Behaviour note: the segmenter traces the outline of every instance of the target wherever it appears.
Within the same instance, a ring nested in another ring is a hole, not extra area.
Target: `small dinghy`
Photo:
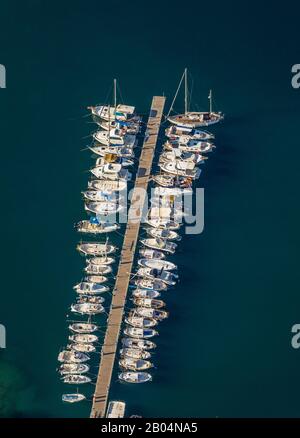
[[[109,290],[109,288],[108,287],[97,283],[87,282],[81,282],[73,287],[74,290],[79,294],[100,294],[105,292]]]
[[[166,311],[143,307],[137,307],[135,310],[136,314],[140,316],[157,319],[159,321],[167,318],[169,314]]]
[[[89,376],[79,375],[68,375],[63,378],[63,382],[65,383],[72,384],[80,384],[89,383],[91,382],[91,378],[87,377]]]
[[[157,238],[149,238],[145,239],[142,239],[141,242],[143,245],[149,248],[154,249],[172,254],[174,254],[175,251],[177,246],[174,242],[169,242],[165,240]]]
[[[90,265],[98,265],[103,266],[110,265],[115,262],[115,259],[112,257],[102,256],[100,257],[96,257],[88,259],[89,266]]]
[[[87,361],[91,358],[87,355],[79,352],[67,350],[64,350],[60,352],[58,356],[58,361],[62,363],[66,363],[64,362],[71,363],[82,363]]]
[[[151,338],[159,334],[158,333],[156,330],[152,329],[147,329],[131,327],[126,327],[124,330],[124,334],[125,334],[130,337],[137,338],[144,338],[146,339]]]
[[[106,191],[108,192],[115,191],[119,192],[124,190],[127,188],[127,184],[125,181],[119,180],[114,181],[102,180],[92,180],[94,181],[89,181],[88,184],[89,189],[91,189],[99,191]]]
[[[130,316],[125,318],[125,322],[130,325],[134,327],[143,328],[150,328],[155,326],[158,324],[157,320],[148,318],[145,318],[137,316]]]
[[[105,309],[104,308],[101,304],[83,303],[81,304],[72,304],[71,307],[71,311],[75,313],[92,315],[97,314],[103,313]]]
[[[136,289],[132,292],[132,296],[136,298],[149,298],[154,299],[152,298],[157,298],[161,295],[160,292],[154,290],[140,289]]]
[[[92,333],[98,330],[99,329],[97,325],[96,324],[88,323],[74,323],[69,325],[69,329],[74,332],[77,333],[81,334],[88,333]]]
[[[172,273],[168,271],[163,270],[163,268],[159,270],[146,267],[142,267],[138,269],[137,274],[138,276],[151,279],[154,280],[159,280],[163,281],[165,284],[172,286],[176,284],[176,280],[178,279],[178,275]]]
[[[73,393],[75,394],[63,394],[62,397],[62,401],[65,402],[70,403],[74,403],[82,401],[86,399],[86,396],[82,394],[78,393]]]
[[[129,338],[123,338],[121,341],[122,344],[124,348],[147,350],[155,349],[156,348],[156,344],[154,342],[147,340],[143,339]]]
[[[159,238],[173,241],[176,240],[178,241],[181,240],[181,237],[174,231],[167,229],[158,229],[155,228],[147,230],[148,234],[155,238]]]
[[[78,244],[76,249],[81,253],[85,255],[93,255],[91,256],[105,255],[113,253],[116,249],[116,247],[112,245],[100,243],[94,243],[88,242],[90,243],[84,243]]]
[[[143,371],[152,367],[154,365],[149,361],[141,359],[136,359],[128,357],[125,357],[119,361],[119,366],[125,369],[131,370],[134,371]]]
[[[143,350],[142,349],[132,348],[124,348],[120,350],[120,355],[123,357],[129,357],[135,359],[147,359],[151,357],[151,353]]]
[[[69,340],[76,343],[93,343],[98,341],[98,336],[90,334],[76,334],[78,335],[73,335],[69,336]]]
[[[89,371],[89,367],[88,365],[79,363],[80,364],[70,363],[65,363],[61,365],[59,369],[59,373],[62,375],[69,374],[77,374],[86,373]]]
[[[121,227],[117,224],[101,223],[95,223],[88,220],[85,220],[78,222],[75,227],[76,227],[77,231],[82,233],[89,234],[97,235],[98,234],[109,233],[117,230]]]
[[[144,307],[148,308],[159,309],[166,306],[164,305],[166,305],[164,301],[160,300],[145,298],[137,298],[133,300],[136,305],[140,307]]]
[[[158,291],[166,290],[168,288],[167,287],[166,283],[161,280],[157,279],[150,279],[142,278],[140,279],[136,279],[133,281],[136,286],[138,286],[138,288],[141,288],[153,291],[155,290]]]
[[[96,276],[104,274],[108,274],[112,272],[112,268],[109,266],[92,264],[88,264],[84,269],[87,274],[91,274],[89,278],[94,276],[94,275]]]
[[[120,373],[119,376],[118,376],[120,380],[129,383],[144,383],[152,380],[152,376],[148,373],[144,372],[122,372],[124,373]]]
[[[142,248],[139,250],[139,254],[144,257],[142,258],[149,259],[160,259],[160,260],[165,258],[165,254],[160,251],[148,248]]]
[[[89,283],[95,283],[100,284],[105,283],[108,279],[107,277],[100,275],[90,275],[86,277],[85,276],[85,281]]]
[[[146,267],[148,268],[161,270],[162,269],[167,271],[172,270],[176,270],[177,268],[177,266],[173,263],[165,260],[153,259],[140,259],[139,261],[138,259],[138,264],[142,267]]]
[[[70,347],[71,349],[77,352],[88,353],[94,352],[96,351],[96,347],[94,345],[86,343],[73,343],[75,344],[71,344]]]
[[[89,202],[85,204],[85,210],[96,214],[103,215],[116,214],[124,210],[124,206],[114,202]]]

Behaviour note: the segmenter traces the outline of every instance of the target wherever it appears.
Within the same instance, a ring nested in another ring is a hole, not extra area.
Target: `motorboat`
[[[84,269],[87,274],[91,274],[91,276],[96,275],[96,276],[104,274],[108,274],[112,272],[112,268],[109,266],[104,265],[88,264]]]
[[[159,279],[153,279],[143,278],[139,278],[141,279],[137,279],[133,280],[134,284],[140,288],[141,288],[153,291],[154,290],[158,291],[162,291],[167,289],[167,287],[166,283]]]
[[[155,187],[153,191],[153,196],[151,197],[166,197],[164,196],[172,197],[170,196],[175,197],[185,195],[190,195],[193,193],[193,189],[190,187],[182,187],[184,188],[178,187],[170,187],[172,188],[166,187]]]
[[[159,309],[166,306],[165,302],[161,300],[145,298],[135,298],[133,301],[136,306],[149,308],[158,309]]]
[[[132,296],[136,298],[149,298],[154,299],[152,298],[157,298],[161,295],[160,292],[154,290],[140,289],[136,289],[132,292]]]
[[[165,163],[159,164],[159,166],[163,172],[169,173],[169,174],[177,176],[181,176],[188,177],[194,180],[194,179],[198,179],[200,175],[199,169],[195,167],[195,163],[190,161],[178,160],[174,161],[172,161]]]
[[[136,135],[127,134],[125,129],[114,128],[109,131],[101,130],[96,131],[93,135],[94,140],[103,145],[108,146],[122,146],[133,147],[135,143],[136,139]]]
[[[94,167],[100,166],[104,166],[105,164],[112,163],[119,164],[123,167],[127,167],[135,165],[133,160],[126,157],[121,157],[116,153],[114,154],[106,154],[105,156],[97,158],[96,161],[96,166]]]
[[[131,348],[124,348],[120,350],[120,353],[121,357],[129,357],[135,359],[147,359],[151,357],[151,353],[147,351],[141,350],[143,349]]]
[[[178,241],[181,240],[181,236],[178,235],[175,231],[167,229],[163,229],[151,228],[146,231],[152,236],[152,237],[157,238],[169,240],[173,241],[176,240]]]
[[[76,249],[81,253],[85,255],[90,255],[94,256],[101,255],[107,255],[113,253],[116,249],[116,247],[112,245],[105,243],[106,244],[95,242],[87,242],[85,243],[81,243],[77,245]]]
[[[105,309],[104,308],[101,304],[85,303],[78,303],[76,304],[72,304],[71,307],[71,311],[75,313],[92,315],[94,314],[98,314],[103,313]]]
[[[98,341],[98,336],[91,334],[75,334],[77,335],[73,335],[69,336],[69,340],[76,343],[93,343]]]
[[[109,233],[117,230],[121,227],[117,224],[112,223],[110,224],[109,222],[103,223],[94,223],[89,220],[82,220],[76,224],[76,228],[78,232],[97,235],[98,234]]]
[[[88,333],[92,333],[98,330],[99,329],[97,325],[96,324],[80,322],[78,323],[73,323],[69,325],[69,329],[73,332],[81,334]]]
[[[94,345],[86,343],[72,343],[74,344],[70,344],[70,348],[75,351],[79,352],[88,353],[94,352],[96,351],[96,347]]]
[[[118,192],[111,192],[111,193],[100,191],[90,190],[86,190],[88,191],[83,191],[82,194],[84,198],[90,201],[97,202],[117,202],[124,198],[118,195]]]
[[[108,291],[109,289],[108,287],[97,283],[87,282],[84,281],[74,286],[73,288],[77,293],[82,294],[100,294]]]
[[[211,152],[215,147],[213,143],[192,139],[187,136],[182,136],[175,140],[170,140],[166,142],[163,146],[166,151],[181,153],[194,153],[198,154]],[[204,159],[202,156],[202,160]]]
[[[159,270],[146,267],[140,267],[137,272],[137,275],[144,278],[148,278],[152,280],[160,280],[164,282],[166,284],[172,286],[176,284],[176,280],[178,279],[178,275],[164,270],[163,268]]]
[[[94,257],[88,259],[88,264],[91,265],[97,266],[101,266],[101,267],[110,265],[114,263],[115,261],[116,260],[112,257],[108,257],[105,255],[102,256]]]
[[[125,409],[126,405],[124,402],[120,401],[110,401],[108,406],[106,414],[106,418],[124,418],[125,413]]]
[[[97,178],[101,177],[104,174],[117,174],[121,171],[122,167],[122,165],[117,163],[108,163],[101,166],[93,167],[95,168],[90,169],[90,172]]]
[[[179,175],[173,176],[174,175],[158,174],[152,177],[153,181],[157,183],[159,186],[167,188],[181,187],[182,188],[190,188],[192,184],[192,178],[188,177],[183,177]]]
[[[82,295],[77,298],[77,303],[81,304],[86,303],[99,304],[103,304],[105,301],[106,300],[102,297],[96,296],[84,295]]]
[[[116,214],[124,210],[124,206],[118,203],[112,202],[89,202],[85,203],[85,210],[93,213],[101,215]]]
[[[87,355],[79,352],[67,350],[64,350],[60,352],[58,356],[58,361],[62,363],[82,363],[87,361],[91,358]]]
[[[86,396],[82,394],[78,393],[73,393],[75,394],[63,394],[62,397],[62,401],[65,402],[70,403],[74,403],[82,401],[86,399]]]
[[[191,151],[183,151],[179,148],[175,148],[170,151],[166,151],[161,154],[159,161],[159,166],[162,167],[162,164],[165,164],[169,162],[175,162],[178,166],[186,165],[183,163],[194,163],[194,165],[198,165],[204,163],[204,161],[208,158],[196,151],[195,153]]]
[[[90,367],[86,364],[78,363],[80,364],[72,363],[65,363],[61,365],[59,369],[59,373],[62,375],[71,374],[81,374],[86,373],[89,371]]]
[[[139,253],[143,258],[148,259],[159,259],[161,260],[165,258],[165,254],[163,252],[148,248],[141,248],[139,251]]]
[[[143,245],[149,248],[154,249],[172,254],[175,252],[177,245],[176,243],[167,241],[162,239],[154,238],[148,238],[146,239],[142,239],[141,242]]]
[[[108,281],[108,278],[102,275],[90,275],[86,277],[85,278],[84,280],[89,283],[95,283],[100,284],[104,283]]]
[[[138,315],[145,317],[153,318],[158,320],[159,321],[167,318],[169,314],[166,311],[143,307],[138,307],[135,309],[135,313]]]
[[[93,190],[100,191],[105,191],[110,192],[114,191],[119,192],[124,190],[127,188],[127,184],[125,181],[119,180],[114,181],[104,180],[93,180],[88,182],[88,188]]]
[[[124,330],[124,334],[130,337],[137,338],[144,338],[146,339],[154,337],[154,336],[158,335],[158,332],[156,330],[152,329],[147,329],[132,327],[126,327]]]
[[[145,372],[122,372],[124,373],[120,373],[118,377],[119,377],[120,380],[129,383],[144,383],[152,380],[152,376],[149,373]]]
[[[150,218],[145,221],[145,223],[154,228],[160,229],[177,230],[179,229],[182,224],[182,223],[169,220],[165,218]]]
[[[100,145],[99,143],[95,143],[95,144],[89,147],[89,148],[94,154],[99,156],[104,157],[108,154],[115,154],[119,157],[124,158],[133,158],[134,156],[133,147],[123,146],[108,146]]]
[[[87,377],[89,376],[79,375],[68,375],[63,378],[63,382],[65,383],[72,384],[80,384],[89,383],[91,382],[91,378]]]
[[[184,135],[188,136],[193,139],[201,140],[205,141],[214,139],[214,135],[211,133],[207,131],[182,126],[178,125],[172,125],[165,129],[165,135],[172,140]]]
[[[157,325],[157,321],[154,319],[150,319],[137,316],[129,316],[125,318],[125,322],[130,325],[134,327],[143,328],[149,328],[153,327]],[[136,300],[141,299],[146,299],[144,298],[135,298]]]
[[[146,259],[139,259],[138,262],[139,266],[148,268],[161,270],[162,269],[166,271],[176,270],[177,269],[177,265],[169,261],[158,259],[152,258],[154,259],[148,259],[144,258]]]
[[[154,349],[156,348],[156,344],[154,342],[147,340],[143,339],[131,338],[122,338],[121,342],[124,348],[136,349],[145,350],[149,350]]]
[[[129,357],[124,357],[126,358],[122,358],[119,362],[119,366],[125,369],[135,371],[142,371],[150,368],[154,365],[149,361],[142,359],[136,359]]]

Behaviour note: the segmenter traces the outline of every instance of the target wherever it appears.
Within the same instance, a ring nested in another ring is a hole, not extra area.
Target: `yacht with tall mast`
[[[208,100],[209,98],[209,111],[199,112],[193,112],[189,111],[188,90],[188,82],[187,69],[186,67],[182,76],[169,111],[167,118],[169,122],[175,125],[182,127],[195,129],[196,128],[207,126],[218,123],[220,121],[224,118],[224,115],[220,112],[213,111],[212,100],[212,90],[209,91]],[[175,101],[183,80],[184,80],[184,84],[185,96],[184,100],[185,106],[185,110],[183,114],[179,114],[172,116],[170,116]]]

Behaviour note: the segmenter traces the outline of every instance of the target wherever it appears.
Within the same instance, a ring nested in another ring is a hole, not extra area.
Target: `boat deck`
[[[103,418],[105,415],[114,363],[115,359],[126,298],[139,231],[143,211],[143,207],[151,171],[152,164],[165,102],[165,97],[155,96],[153,98],[148,120],[145,138],[143,144],[130,207],[128,214],[128,220],[124,238],[116,280],[108,320],[106,333],[104,343],[102,350],[100,364],[90,417],[93,418]]]

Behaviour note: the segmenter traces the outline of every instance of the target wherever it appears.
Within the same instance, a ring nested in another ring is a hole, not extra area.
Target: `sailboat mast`
[[[117,90],[116,92],[116,79],[114,79],[114,107],[116,112],[116,104],[117,106],[116,102],[117,98],[116,97]]]
[[[212,113],[212,91],[210,88],[208,99],[209,97],[209,112]]]
[[[185,114],[187,114],[188,110],[188,96],[187,79],[187,69],[186,67],[184,71],[185,81]]]

